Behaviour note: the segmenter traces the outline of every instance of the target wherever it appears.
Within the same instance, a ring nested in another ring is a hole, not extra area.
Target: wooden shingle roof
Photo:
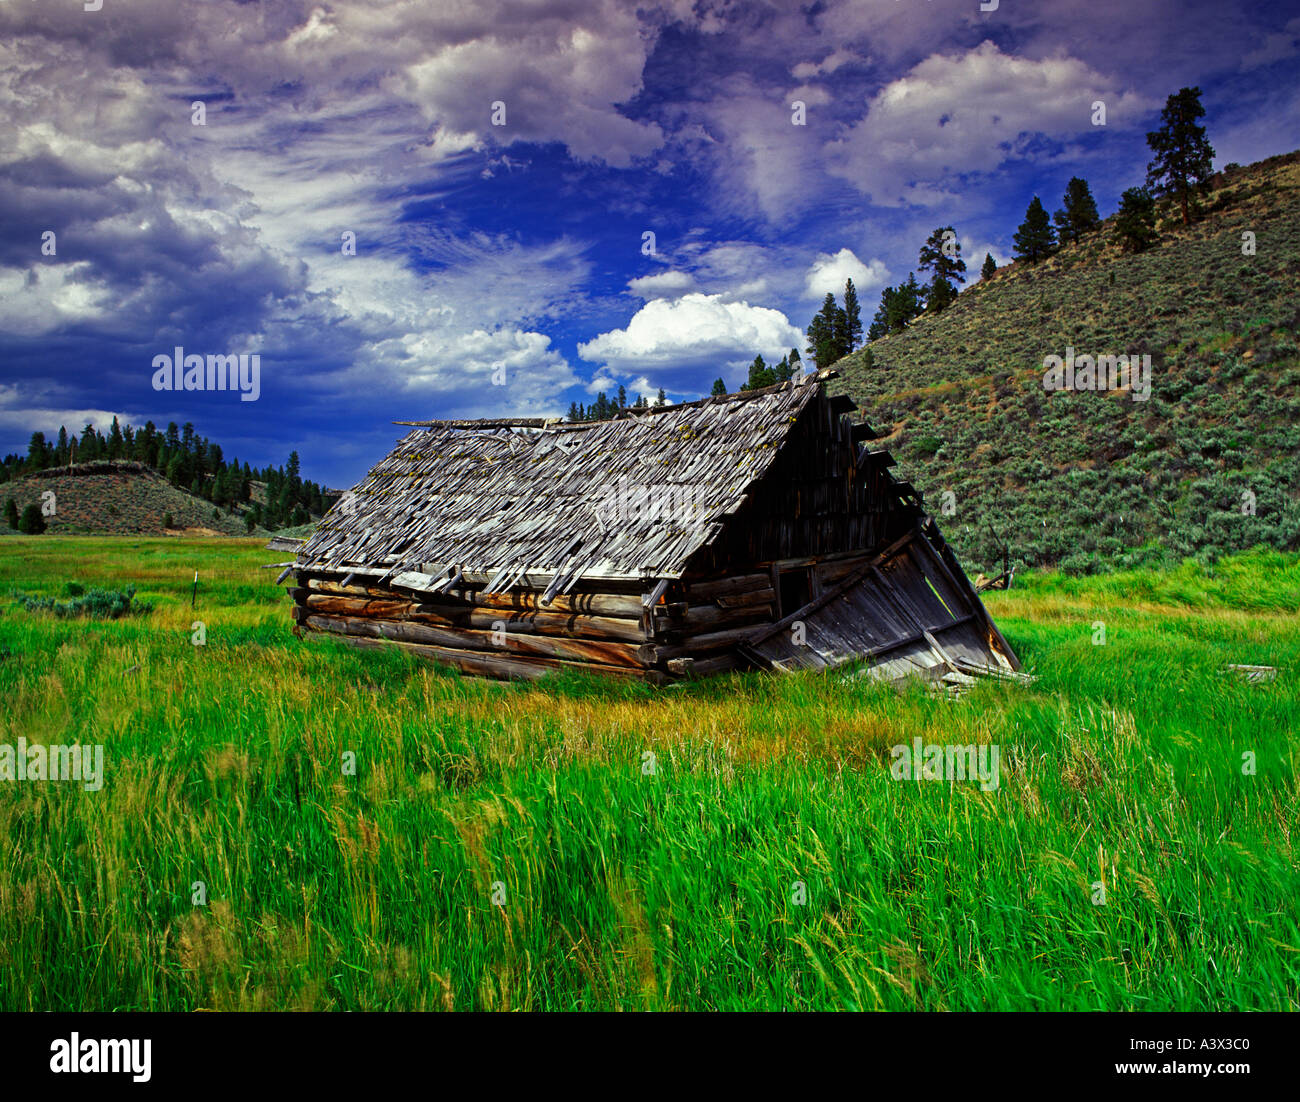
[[[409,579],[423,575],[422,589],[454,584],[457,577],[486,576],[490,589],[502,591],[522,578],[548,580],[553,594],[588,579],[648,580],[679,577],[692,555],[709,543],[744,502],[750,486],[768,470],[801,411],[819,390],[819,376],[770,388],[626,415],[611,421],[561,425],[539,419],[511,422],[422,422],[331,509],[297,556],[296,569]]]

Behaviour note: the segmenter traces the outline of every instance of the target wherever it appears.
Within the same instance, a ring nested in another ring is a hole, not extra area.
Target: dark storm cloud
[[[343,481],[395,416],[560,411],[593,383],[707,389],[717,369],[794,338],[823,286],[851,274],[869,292],[913,266],[917,239],[938,223],[957,221],[967,249],[999,251],[1030,195],[1041,189],[1050,205],[1068,175],[1098,166],[1098,198],[1141,177],[1145,131],[1164,96],[1183,83],[1202,83],[1214,110],[1220,151],[1275,152],[1295,141],[1295,38],[1286,6],[1123,0],[1012,2],[981,14],[976,0],[857,0],[819,5],[667,2],[635,6],[613,0],[484,0],[480,3],[106,0],[102,12],[46,3],[0,4],[0,428],[10,449],[59,419],[120,413],[191,421],[251,459],[278,459],[296,442],[315,441],[326,480]],[[153,392],[150,358],[178,344],[200,352],[259,351],[266,367],[264,399],[241,407],[216,397]],[[1103,133],[1087,123],[1091,99],[1106,99],[1111,119]],[[640,232],[654,226],[662,236],[655,256],[639,252]],[[808,126],[791,125],[793,99],[807,105]],[[41,255],[43,231],[57,234],[57,256]],[[192,101],[206,104],[206,126],[191,125]],[[506,104],[507,126],[491,125],[494,102]],[[357,255],[342,254],[342,234],[356,234]],[[510,387],[489,382],[507,364]]]

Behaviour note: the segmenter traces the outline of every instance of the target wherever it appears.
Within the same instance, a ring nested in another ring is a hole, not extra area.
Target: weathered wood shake
[[[942,677],[1017,670],[1019,666],[912,487],[891,477],[892,457],[870,448],[871,429],[850,423],[851,400],[825,396],[825,373],[769,388],[663,408],[628,410],[613,421],[571,424],[545,419],[401,422],[414,427],[359,485],[339,499],[291,564],[294,620],[301,631],[337,633],[358,644],[397,646],[471,673],[502,677],[539,677],[557,670],[583,668],[655,681],[748,668],[829,667],[864,658],[873,675]]]

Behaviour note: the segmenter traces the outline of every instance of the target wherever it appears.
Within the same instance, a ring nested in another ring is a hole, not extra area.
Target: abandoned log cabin
[[[501,677],[538,677],[560,669],[583,668],[660,682],[729,670],[836,666],[859,659],[871,676],[965,677],[976,672],[1012,672],[1020,667],[911,485],[893,478],[889,453],[871,448],[872,431],[849,420],[854,402],[824,393],[825,372],[760,390],[659,408],[625,410],[614,420],[582,424],[543,419],[404,422],[411,432],[329,511],[280,580],[292,574],[293,616],[300,631],[337,633],[360,644],[399,646],[470,673]]]

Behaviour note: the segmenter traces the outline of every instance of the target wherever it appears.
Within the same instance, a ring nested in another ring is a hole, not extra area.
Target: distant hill
[[[1300,547],[1300,156],[1290,154],[1217,176],[1211,183],[1202,220],[1185,229],[1163,205],[1159,243],[1140,255],[1120,252],[1109,218],[1100,230],[1034,267],[1019,261],[963,292],[944,313],[920,317],[905,331],[873,342],[844,359],[830,389],[851,395],[899,463],[895,473],[913,482],[967,561],[986,571],[999,565],[991,525],[1019,562],[1082,570],[1198,554],[1206,558],[1259,543],[1289,549]],[[1069,346],[1078,354],[1151,354],[1153,391],[1147,402],[1134,401],[1129,393],[1045,391],[1044,356],[1065,356]],[[1255,234],[1255,256],[1242,255],[1245,231]]]
[[[142,472],[146,467],[187,498],[202,499],[226,513],[250,514],[258,529],[275,530],[288,525],[300,526],[323,514],[334,499],[317,482],[301,479],[298,452],[292,451],[283,466],[267,466],[257,469],[236,460],[227,460],[220,445],[199,434],[191,422],[179,427],[174,421],[161,431],[151,420],[137,428],[114,417],[108,431],[102,432],[92,423],[87,423],[79,436],[62,425],[55,439],[48,439],[43,430],[32,431],[26,456],[12,453],[0,458],[0,494],[4,494],[3,485],[32,477]],[[112,525],[112,513],[99,520]]]
[[[0,502],[13,497],[20,515],[27,504],[42,505],[44,493],[53,491],[54,514],[44,517],[48,534],[187,534],[243,536],[248,534],[242,512],[232,516],[225,509],[173,487],[153,469],[142,463],[120,461],[105,461],[45,470],[0,484]],[[11,530],[0,516],[0,534],[12,534]],[[170,529],[163,524],[169,514],[173,522]]]

